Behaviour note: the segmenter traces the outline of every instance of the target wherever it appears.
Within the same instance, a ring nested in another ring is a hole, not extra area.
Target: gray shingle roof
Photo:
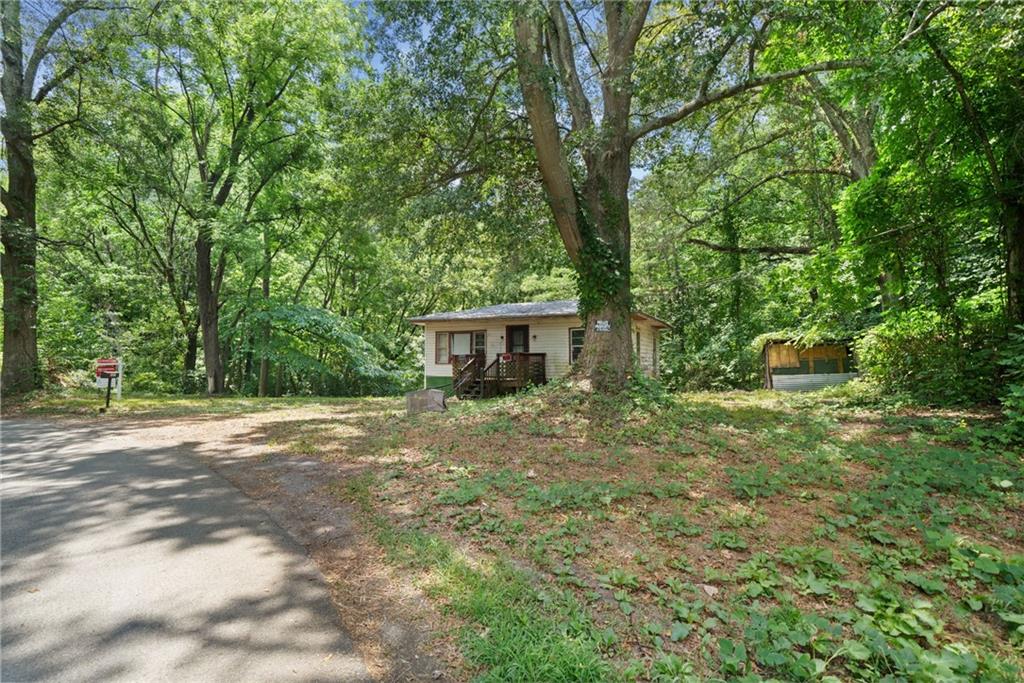
[[[576,316],[578,309],[578,300],[564,300],[541,302],[509,303],[451,312],[441,312],[410,318],[408,322],[417,323],[469,320],[537,317]],[[635,311],[634,314],[657,323],[667,326],[661,321],[651,316]]]
[[[547,302],[510,303],[450,312],[441,312],[410,318],[410,322],[451,321],[478,319],[487,319],[517,317],[533,317],[572,316],[577,314],[578,300],[560,300]]]

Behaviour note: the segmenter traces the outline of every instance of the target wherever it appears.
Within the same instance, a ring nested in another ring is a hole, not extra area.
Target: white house
[[[582,349],[584,334],[583,323],[577,314],[577,300],[504,304],[460,311],[435,313],[409,319],[424,328],[424,386],[448,389],[463,397],[488,396],[515,390],[529,383],[540,383],[565,374]],[[641,366],[650,375],[658,375],[659,331],[669,326],[655,317],[634,311],[632,323],[634,350]]]

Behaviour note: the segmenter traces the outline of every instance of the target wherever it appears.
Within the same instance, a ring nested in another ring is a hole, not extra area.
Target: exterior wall
[[[805,348],[799,348],[795,345],[784,343],[769,343],[764,350],[765,362],[773,375],[814,374],[841,374],[855,371],[853,360],[846,344],[820,344]]]
[[[763,353],[765,368],[765,387],[782,391],[809,391],[850,381],[858,375],[855,359],[850,353],[848,345],[841,343],[816,344],[807,348],[801,348],[794,344],[783,342],[772,342],[765,345]]]
[[[582,323],[577,316],[565,317],[511,318],[492,320],[431,322],[424,324],[424,365],[425,387],[438,386],[451,380],[451,365],[435,363],[436,332],[463,332],[486,331],[486,351],[488,363],[505,350],[506,325],[529,325],[530,353],[545,353],[545,375],[550,379],[566,374],[570,366],[569,329],[582,327]],[[656,374],[654,362],[657,328],[644,319],[633,322],[632,340],[635,339],[636,330],[640,330],[640,360],[648,374]]]
[[[545,372],[549,379],[567,373],[569,366],[569,329],[582,326],[577,317],[545,317],[468,321],[450,321],[426,323],[424,327],[424,375],[429,378],[444,377],[451,378],[451,365],[435,363],[436,332],[468,332],[484,330],[486,334],[486,355],[489,362],[505,351],[506,325],[529,325],[529,347],[531,353],[546,353]]]
[[[659,334],[659,329],[646,320],[635,320],[633,324],[633,342],[635,346],[636,332],[640,332],[639,360],[641,365],[647,374],[655,377],[659,375],[659,371],[656,365],[656,356],[660,355],[660,350],[655,347],[660,343]]]
[[[858,375],[855,360],[846,344],[838,343],[819,344],[806,348],[800,348],[793,343],[773,342],[766,345],[762,354],[765,365],[765,387],[786,391],[810,390],[843,383]]]
[[[774,389],[780,391],[812,391],[826,387],[845,383],[857,377],[859,373],[854,372],[850,373],[828,373],[804,374],[774,375],[772,379]]]

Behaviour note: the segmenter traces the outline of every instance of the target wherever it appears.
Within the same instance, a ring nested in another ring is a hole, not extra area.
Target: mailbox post
[[[101,358],[96,360],[96,387],[106,392],[105,405],[104,410],[109,407],[110,400],[112,392],[116,393],[116,397],[119,401],[122,397],[123,363],[120,358]]]

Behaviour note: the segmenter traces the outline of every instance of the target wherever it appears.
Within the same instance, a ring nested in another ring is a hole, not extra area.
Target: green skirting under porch
[[[447,395],[452,395],[452,378],[450,375],[442,376],[435,376],[425,375],[424,388],[434,388],[443,389]]]

